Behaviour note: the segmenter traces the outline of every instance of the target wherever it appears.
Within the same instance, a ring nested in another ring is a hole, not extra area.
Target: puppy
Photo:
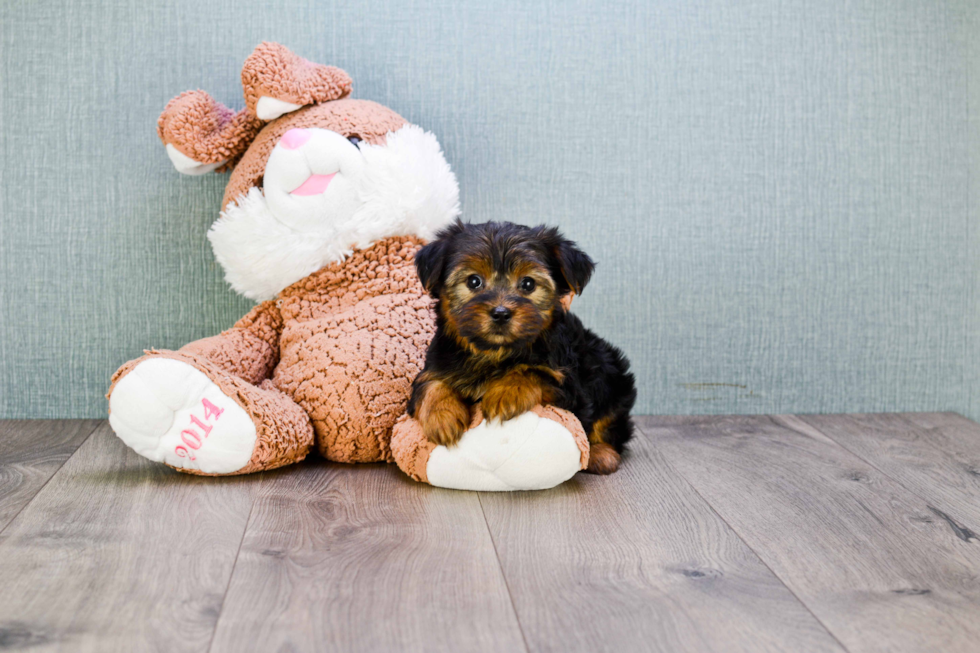
[[[508,223],[465,224],[458,220],[417,253],[414,261],[421,281],[427,292],[437,300],[437,330],[427,352],[425,367],[414,381],[408,409],[431,442],[453,446],[470,425],[470,408],[479,401],[486,419],[510,420],[542,402],[569,410],[579,419],[588,436],[591,450],[588,472],[608,474],[617,470],[622,452],[634,429],[629,414],[636,397],[634,378],[622,352],[584,327],[579,319],[566,311],[562,299],[582,292],[594,270],[593,260],[553,228],[529,227]]]

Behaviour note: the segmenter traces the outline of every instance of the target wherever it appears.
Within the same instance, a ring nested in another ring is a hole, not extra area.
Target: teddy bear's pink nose
[[[310,139],[312,134],[306,129],[295,128],[287,131],[281,138],[280,143],[287,149],[296,149],[300,147]]]

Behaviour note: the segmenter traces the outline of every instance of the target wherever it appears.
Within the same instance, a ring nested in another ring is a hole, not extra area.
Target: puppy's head
[[[580,294],[588,282],[594,269],[594,262],[572,242],[564,238],[557,229],[542,226],[531,228],[510,223],[465,224],[458,220],[417,253],[415,261],[420,279],[428,293],[439,300],[439,309],[447,328],[477,351],[498,350],[532,342],[552,323],[554,311],[561,310],[560,299],[570,292]]]

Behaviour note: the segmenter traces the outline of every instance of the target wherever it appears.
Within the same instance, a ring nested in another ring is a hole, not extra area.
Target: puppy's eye
[[[524,277],[520,283],[520,289],[524,292],[528,293],[532,292],[536,288],[536,284],[535,280],[529,277]]]
[[[466,283],[467,287],[471,290],[475,290],[480,288],[483,284],[482,278],[478,275],[475,274],[468,277]]]
[[[349,142],[359,149],[359,143],[363,140],[359,137],[355,135],[352,135],[348,137]]]

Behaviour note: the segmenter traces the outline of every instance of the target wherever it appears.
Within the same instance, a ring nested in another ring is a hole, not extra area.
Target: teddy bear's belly
[[[390,432],[397,418],[404,413],[413,380],[422,368],[426,349],[435,330],[434,316],[428,299],[411,294],[397,294],[365,299],[346,310],[307,320],[286,322],[280,342],[280,360],[273,377],[274,384],[306,410],[312,421],[319,451],[330,460],[345,462],[376,462],[390,459]]]

